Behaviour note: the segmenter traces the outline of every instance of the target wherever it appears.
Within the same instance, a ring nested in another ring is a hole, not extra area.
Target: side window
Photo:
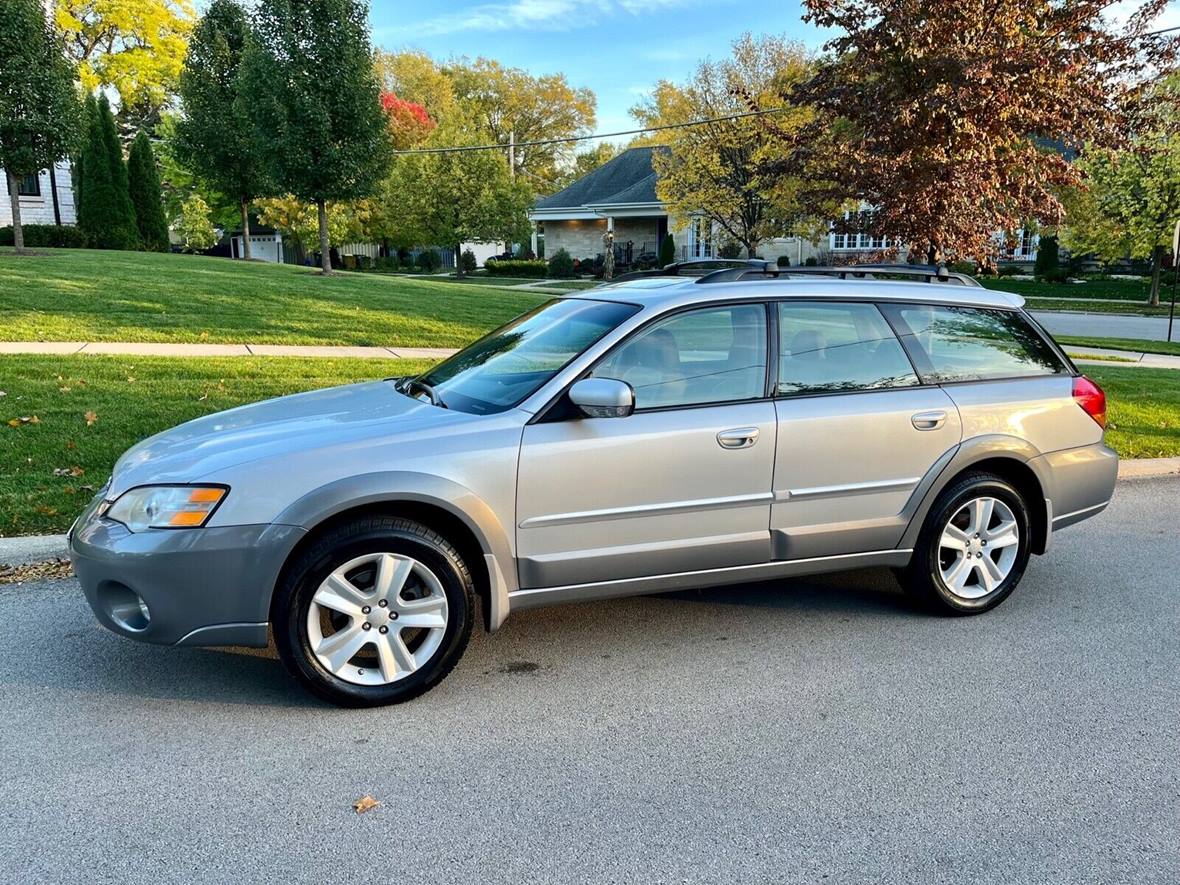
[[[676,315],[653,325],[622,345],[592,372],[593,377],[618,379],[628,382],[635,391],[637,410],[746,400],[763,397],[766,373],[767,337],[765,310],[761,305],[735,305],[730,307],[701,309]]]
[[[778,394],[785,395],[878,389],[919,385],[919,380],[901,345],[877,307],[872,304],[792,302],[781,302],[778,307],[780,348]]]
[[[1049,344],[1016,312],[990,309],[925,305],[891,305],[883,308],[890,313],[916,360],[928,362],[921,370],[933,382],[967,381],[1057,374],[1067,370]]]

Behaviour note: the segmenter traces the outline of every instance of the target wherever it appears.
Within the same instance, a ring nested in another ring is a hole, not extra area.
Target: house
[[[641,256],[654,260],[671,224],[667,209],[656,193],[657,176],[651,160],[658,147],[630,148],[557,193],[537,200],[529,214],[533,227],[531,248],[534,254],[543,257],[564,248],[574,259],[592,258],[603,253],[603,235],[613,229],[617,255],[626,263]],[[765,241],[759,249],[759,256],[772,261],[784,256],[795,266],[812,259],[821,264],[857,262],[858,258],[874,256],[892,245],[889,240],[860,233],[838,232],[834,223],[827,236],[818,241],[787,235]],[[678,260],[714,257],[721,237],[706,217],[694,217],[683,229],[672,229]],[[1037,235],[1031,231],[1018,231],[1011,248],[1003,248],[1000,261],[1031,264],[1036,259]]]
[[[18,179],[17,191],[23,224],[74,225],[76,220],[70,164],[62,160],[52,169]],[[0,169],[0,226],[8,226],[13,222],[7,173]]]

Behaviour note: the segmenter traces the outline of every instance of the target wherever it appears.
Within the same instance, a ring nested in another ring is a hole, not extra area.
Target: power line
[[[778,107],[768,109],[738,113],[680,123],[666,124],[627,130],[586,135],[555,138],[513,143],[514,148],[568,144],[584,141],[619,137],[667,130],[688,128],[739,119],[785,113],[790,108]],[[506,150],[508,145],[497,143],[493,144],[395,150],[394,156],[456,153],[491,150]],[[1180,31],[1180,25],[1138,35],[1140,39]]]
[[[691,121],[683,123],[667,124],[621,131],[520,142],[515,142],[515,148],[537,146],[542,146],[616,137],[673,129],[686,128],[744,118],[782,113],[790,109],[781,107],[755,111],[739,113]],[[432,154],[489,150],[505,150],[506,144],[492,144],[431,148],[408,149],[395,151],[394,155]]]

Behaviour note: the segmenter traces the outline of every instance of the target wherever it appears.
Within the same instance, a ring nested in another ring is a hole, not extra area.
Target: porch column
[[[533,224],[530,237],[530,247],[531,253],[536,257],[538,253],[538,230],[541,222],[537,222]]]

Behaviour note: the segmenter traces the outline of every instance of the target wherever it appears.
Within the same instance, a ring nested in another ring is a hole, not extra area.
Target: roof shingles
[[[652,166],[652,152],[662,148],[648,147],[630,148],[556,194],[537,199],[535,209],[569,209],[589,206],[616,205],[660,202],[656,194],[656,174]]]

